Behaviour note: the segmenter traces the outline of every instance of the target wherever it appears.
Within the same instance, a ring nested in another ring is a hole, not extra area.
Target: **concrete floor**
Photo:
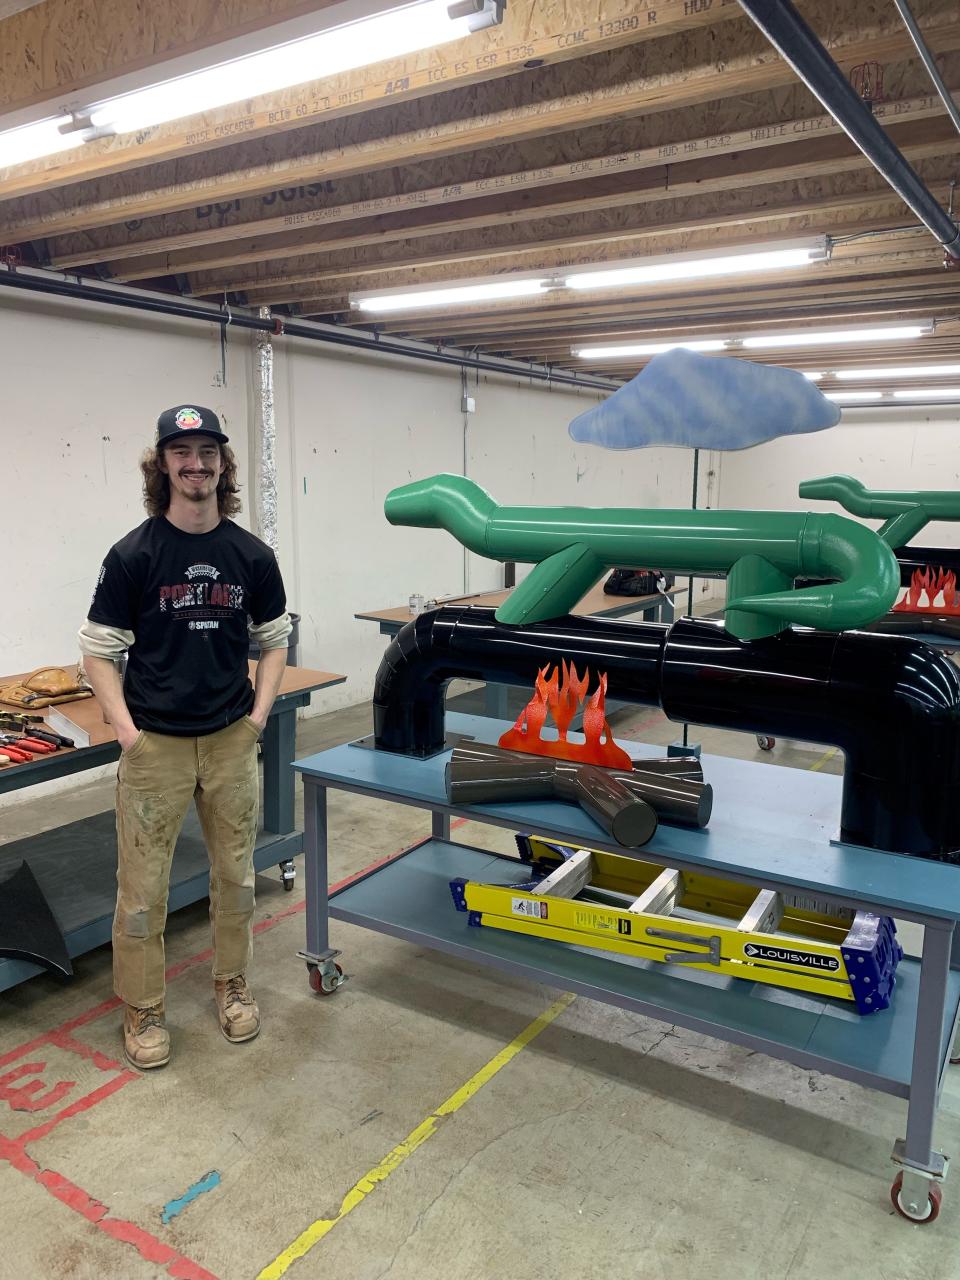
[[[256,961],[250,976],[265,1018],[262,1037],[243,1047],[225,1044],[213,1019],[205,906],[177,912],[168,926],[168,1009],[175,1056],[167,1069],[142,1077],[121,1068],[108,947],[81,958],[71,984],[40,977],[0,995],[0,1277],[11,1280],[172,1277],[250,1280],[259,1275],[330,1280],[564,1280],[629,1276],[638,1280],[819,1280],[955,1280],[960,1273],[960,1199],[948,1182],[940,1221],[927,1229],[894,1217],[888,1202],[890,1145],[904,1130],[904,1103],[682,1030],[577,997],[525,1048],[465,1098],[457,1092],[557,999],[558,993],[334,921],[331,931],[351,979],[332,1000],[313,995],[295,951],[302,943],[301,885],[286,895],[273,873],[259,880]],[[334,792],[330,804],[332,878],[339,879],[427,834],[430,818],[419,811]],[[99,782],[4,812],[3,839],[13,839],[110,807],[111,784]],[[823,748],[780,745],[770,757],[748,736],[702,730],[704,750],[806,769],[823,760]],[[301,755],[367,732],[369,713],[360,708],[303,722]],[[617,735],[666,744],[678,735],[658,712],[633,708],[617,717]],[[952,1079],[946,1089],[937,1140],[947,1152],[960,1148],[960,1086]],[[471,843],[509,849],[509,835],[469,823],[456,834]],[[313,1227],[304,1257],[269,1268],[312,1223],[336,1219],[334,1227]],[[461,1106],[435,1119],[428,1142],[420,1126],[452,1095]],[[38,1079],[60,1094],[15,1091]],[[172,1212],[198,1182],[209,1188]],[[10,1052],[42,1036],[27,1054]],[[32,1130],[24,1148],[8,1142]]]

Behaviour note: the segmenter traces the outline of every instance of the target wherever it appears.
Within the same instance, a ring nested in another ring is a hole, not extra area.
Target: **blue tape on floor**
[[[173,1218],[179,1214],[195,1199],[202,1194],[212,1190],[221,1183],[221,1174],[215,1170],[208,1173],[198,1181],[190,1186],[182,1196],[167,1203],[162,1212],[162,1224],[168,1224]]]

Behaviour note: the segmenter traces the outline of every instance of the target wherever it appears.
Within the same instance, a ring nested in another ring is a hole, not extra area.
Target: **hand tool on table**
[[[24,728],[31,724],[43,724],[43,716],[39,713],[23,711],[17,712],[6,710],[0,710],[0,724],[10,727]]]
[[[56,747],[74,747],[74,740],[50,729],[42,717],[34,715],[0,712],[0,732],[19,733],[47,742]]]
[[[17,749],[26,752],[43,755],[55,752],[58,748],[54,745],[29,736],[5,734],[0,733],[0,743]]]
[[[24,735],[38,741],[49,744],[55,750],[65,747],[75,747],[73,740],[46,728],[41,729],[28,726],[23,731]],[[0,724],[0,732],[5,727]]]
[[[25,750],[21,750],[5,742],[0,742],[0,749],[6,755],[8,763],[28,763],[34,761],[34,756]]]

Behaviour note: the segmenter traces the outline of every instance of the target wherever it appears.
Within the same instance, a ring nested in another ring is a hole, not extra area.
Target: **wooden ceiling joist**
[[[580,346],[813,327],[824,329],[934,319],[937,332],[897,352],[897,359],[960,361],[960,272],[944,272],[941,249],[731,0],[508,0],[506,23],[462,42],[122,137],[86,143],[74,151],[0,172],[0,239],[52,265],[212,297],[240,294],[250,305],[289,305],[296,313],[334,316],[355,326],[626,378],[642,367],[642,359],[574,357]],[[136,69],[149,84],[185,52],[258,29],[334,0],[190,0],[104,0],[79,22],[73,0],[46,0],[0,24],[0,109],[42,100],[80,107],[95,84]],[[940,204],[949,205],[960,165],[957,139],[894,6],[883,0],[838,7],[833,0],[797,0],[845,74],[873,96],[876,115]],[[658,255],[757,245],[815,235],[831,237],[832,259],[803,269],[578,294],[558,288],[536,298],[375,316],[352,308],[359,292],[428,287],[526,272],[561,276],[572,269]],[[960,86],[960,11],[955,0],[912,0],[916,17],[948,83]],[[870,367],[891,354],[860,342],[850,346],[755,353],[758,360],[807,368]],[[63,21],[44,43],[44,23]]]
[[[299,235],[306,241],[311,229],[345,225],[384,215],[414,213],[502,195],[513,201],[529,192],[569,184],[587,186],[612,174],[620,176],[651,169],[665,173],[664,186],[669,186],[669,166],[710,156],[787,145],[798,140],[836,136],[842,132],[831,116],[822,114],[778,121],[769,115],[765,122],[724,133],[688,137],[677,136],[675,141],[597,154],[587,149],[582,133],[571,136],[569,149],[577,154],[560,162],[518,170],[504,170],[501,151],[471,154],[469,171],[482,175],[459,181],[459,174],[445,174],[440,185],[389,192],[381,181],[379,195],[367,194],[374,181],[369,177],[343,184],[326,204],[322,190],[314,193],[312,207],[302,211],[286,211],[289,201],[277,196],[267,208],[282,205],[284,212],[269,217],[261,215],[250,221],[226,224],[207,216],[203,229],[146,238],[141,227],[133,234],[123,226],[49,240],[49,264],[62,269],[117,259],[115,274],[121,274],[130,259],[186,251],[253,237]],[[879,103],[876,114],[884,121],[901,123],[943,116],[943,107],[935,93]]]
[[[318,230],[311,228],[212,246],[107,262],[107,269],[112,278],[127,281],[242,266],[268,258],[272,262],[310,252],[322,252],[456,230],[460,231],[581,212],[598,211],[662,200],[666,194],[676,198],[795,179],[869,170],[873,166],[843,135],[826,138],[810,138],[787,146],[718,154],[697,160],[652,168],[639,174],[610,172],[585,183],[575,181],[531,191],[505,193],[401,214],[385,215]],[[896,123],[889,132],[905,154],[912,159],[938,156],[951,146],[956,135],[951,122],[941,117]]]
[[[480,85],[422,101],[365,113],[326,131],[328,146],[304,151],[303,130],[274,138],[266,149],[261,141],[221,146],[212,169],[208,157],[186,158],[171,165],[155,165],[123,177],[102,177],[71,187],[62,184],[71,177],[61,170],[37,187],[40,194],[2,211],[0,234],[9,239],[35,239],[247,197],[400,164],[408,165],[455,153],[570,130],[645,112],[675,111],[690,105],[794,84],[793,73],[753,29],[745,30],[740,22],[656,41],[639,61],[629,49],[550,67],[493,85]],[[863,59],[893,60],[906,58],[913,48],[893,9],[871,2],[856,29],[837,29],[834,7],[823,0],[809,6],[835,34],[828,42],[847,68]],[[960,18],[953,0],[925,0],[926,36],[937,53],[960,49]],[[15,178],[0,184],[0,200],[26,194]],[[524,0],[514,11],[542,8]]]
[[[384,288],[389,277],[398,286],[422,286],[516,271],[554,270],[647,255],[689,251],[703,247],[702,231],[726,235],[728,228],[741,228],[731,235],[746,242],[820,234],[851,234],[856,220],[864,229],[876,230],[912,222],[914,217],[877,175],[864,171],[828,179],[797,181],[646,204],[633,208],[490,228],[349,251],[254,265],[248,272],[237,269],[192,275],[191,290],[203,296],[222,296],[224,292],[244,292],[251,300],[276,302],[302,299],[313,285],[349,276],[356,280],[356,289]],[[919,165],[932,190],[947,201],[952,161],[936,159]]]
[[[689,0],[604,0],[604,17],[598,21],[595,0],[563,0],[562,4],[531,0],[514,0],[505,10],[503,22],[464,39],[387,62],[380,63],[138,131],[85,144],[82,149],[15,166],[0,179],[0,199],[42,191],[51,179],[63,185],[97,176],[122,173],[163,162],[216,149],[232,141],[275,137],[279,134],[520,73],[531,63],[540,67],[681,33],[732,19],[745,20],[737,4],[693,2]]]

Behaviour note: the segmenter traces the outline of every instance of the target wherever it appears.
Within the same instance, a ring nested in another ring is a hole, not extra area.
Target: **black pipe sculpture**
[[[796,628],[755,640],[737,639],[721,623],[684,618],[670,626],[571,616],[518,627],[498,622],[492,609],[450,605],[422,615],[404,627],[387,648],[377,676],[374,697],[375,742],[380,749],[425,757],[444,749],[444,696],[447,683],[455,677],[533,686],[539,669],[563,659],[606,673],[610,698],[661,707],[669,719],[837,745],[845,755],[840,835],[843,840],[875,849],[960,862],[960,670],[930,647],[906,637],[855,632],[836,633]]]

